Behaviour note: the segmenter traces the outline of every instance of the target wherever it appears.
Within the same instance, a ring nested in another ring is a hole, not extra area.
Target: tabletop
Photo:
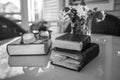
[[[119,44],[120,39],[119,37],[104,35],[92,34],[91,37],[92,42],[98,43],[100,47],[100,51],[98,56],[87,65],[79,72],[74,71],[60,67],[50,64],[50,62],[43,67],[39,66],[40,63],[38,57],[40,56],[25,56],[27,57],[22,56],[21,58],[15,57],[10,59],[10,56],[7,54],[6,49],[6,43],[4,46],[4,44],[0,46],[0,80],[119,80],[120,78],[120,69],[119,71],[120,65],[120,42]],[[53,43],[55,39],[58,35],[59,36],[64,34],[53,34],[52,37],[52,39]],[[25,64],[26,61],[29,61],[30,59],[30,63],[29,64]],[[22,65],[15,66],[13,66],[17,64],[15,63],[20,64]],[[11,62],[12,66],[8,63]],[[30,66],[31,64],[32,62],[32,66]],[[8,44],[10,43],[9,41]],[[14,39],[16,39],[15,37]],[[14,41],[13,39],[12,41]],[[16,62],[17,61],[19,62]]]

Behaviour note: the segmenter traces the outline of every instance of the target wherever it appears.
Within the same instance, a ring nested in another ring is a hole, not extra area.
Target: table
[[[8,65],[9,59],[9,57],[5,51],[0,57],[0,79],[5,80],[119,80],[120,78],[120,69],[119,71],[120,65],[120,37],[111,36],[105,35],[100,35],[92,34],[91,36],[92,42],[98,43],[100,46],[100,52],[98,56],[86,66],[79,72],[74,71],[60,67],[52,65],[49,62],[46,66],[48,67],[42,67],[42,68],[39,66],[31,66],[27,67],[27,65],[15,67],[11,67]],[[61,34],[53,34],[52,36],[52,40],[54,43],[54,39],[58,36],[63,35]],[[21,61],[23,62],[26,60],[24,59]],[[38,62],[34,64],[41,64]]]

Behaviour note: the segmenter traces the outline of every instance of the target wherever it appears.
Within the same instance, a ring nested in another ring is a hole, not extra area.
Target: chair
[[[0,16],[0,40],[8,39],[11,38],[19,36],[27,31],[25,31],[25,30],[20,27],[22,26],[20,26],[11,20],[7,18],[3,17],[5,16]]]
[[[107,35],[120,36],[120,19],[110,14],[106,14],[105,20],[101,22],[97,23],[97,22],[92,21],[92,26],[91,30],[93,34],[103,34]],[[66,33],[71,32],[71,25],[69,24],[67,24],[67,27],[62,31],[64,32],[68,32]]]
[[[96,22],[92,22],[92,29],[91,30],[93,34],[103,34],[107,35],[120,36],[120,19],[110,14],[106,14],[105,20],[101,22],[97,23]]]

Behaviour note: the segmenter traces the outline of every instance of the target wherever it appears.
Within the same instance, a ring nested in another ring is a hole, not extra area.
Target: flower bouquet
[[[60,17],[62,22],[66,22],[69,21],[70,23],[70,27],[71,25],[70,29],[71,28],[69,32],[72,33],[77,33],[81,34],[90,35],[91,33],[91,27],[92,21],[99,22],[103,21],[105,19],[105,15],[106,15],[104,11],[100,11],[96,8],[95,8],[92,10],[88,8],[84,2],[80,2],[82,3],[78,4],[76,8],[70,7],[65,7],[62,11]]]

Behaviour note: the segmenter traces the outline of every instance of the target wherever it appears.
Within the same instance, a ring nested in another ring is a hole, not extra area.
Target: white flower
[[[60,14],[60,21],[64,21],[62,22],[66,21],[69,21],[70,19],[69,15],[67,14],[70,14],[70,10],[66,12],[65,11],[61,11]]]
[[[96,17],[96,21],[99,22],[104,21],[106,14],[104,11],[99,11],[99,14],[96,14],[99,16],[100,14],[100,17]]]
[[[78,15],[79,17],[83,16],[88,17],[87,14],[89,10],[90,9],[86,6],[82,5],[78,5],[77,8]]]

